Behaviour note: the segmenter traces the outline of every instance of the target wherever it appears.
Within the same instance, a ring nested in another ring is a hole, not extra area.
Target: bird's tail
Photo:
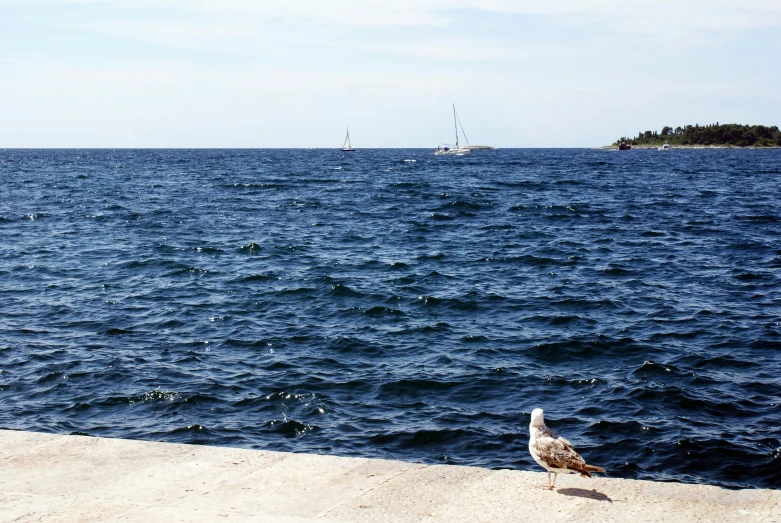
[[[580,471],[582,475],[590,477],[592,477],[590,473],[593,472],[597,472],[602,473],[607,472],[603,468],[596,466],[585,464]]]
[[[584,469],[590,472],[595,472],[604,473],[607,471],[606,470],[600,467],[586,464],[584,467]]]
[[[582,477],[593,477],[591,472],[597,472],[604,473],[606,470],[600,467],[586,464],[583,464],[581,468],[578,471]]]

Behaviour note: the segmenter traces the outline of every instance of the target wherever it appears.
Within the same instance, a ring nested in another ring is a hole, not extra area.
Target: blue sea
[[[0,428],[135,439],[540,471],[527,452],[530,410],[543,407],[549,427],[572,442],[588,462],[605,468],[609,477],[704,483],[732,488],[781,487],[781,150],[645,150],[529,149],[477,151],[466,157],[435,157],[429,149],[335,150],[0,150]]]

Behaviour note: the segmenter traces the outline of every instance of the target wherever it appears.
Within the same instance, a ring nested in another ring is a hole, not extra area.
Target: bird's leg
[[[554,487],[551,484],[551,480],[550,476],[551,472],[549,470],[547,473],[548,482],[548,486],[546,487],[542,487],[543,489],[548,490],[553,490]],[[555,477],[554,479],[554,484],[555,482]]]
[[[554,476],[553,485],[552,484],[551,489],[552,491],[555,487],[555,483],[557,476],[557,472],[554,472]]]

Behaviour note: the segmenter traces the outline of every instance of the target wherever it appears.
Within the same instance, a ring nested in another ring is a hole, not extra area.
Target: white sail
[[[454,126],[456,142],[455,146],[447,145],[439,145],[435,151],[435,155],[453,155],[462,156],[470,154],[471,148],[462,127],[461,130],[467,143],[467,146],[459,146],[459,137],[458,128],[460,124],[456,112],[454,104],[453,103]]]
[[[349,134],[349,129],[348,127],[346,136],[342,149],[344,151],[354,151],[354,150],[351,146]]]

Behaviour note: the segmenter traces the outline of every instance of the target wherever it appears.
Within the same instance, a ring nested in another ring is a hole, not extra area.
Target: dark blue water
[[[0,150],[0,427],[51,432],[535,470],[527,449],[529,412],[544,407],[550,427],[571,440],[589,462],[605,467],[611,477],[700,482],[731,487],[780,487],[781,470],[781,150],[634,151],[564,150],[502,150],[455,158],[435,157],[430,150],[362,150],[352,155],[320,150]]]

